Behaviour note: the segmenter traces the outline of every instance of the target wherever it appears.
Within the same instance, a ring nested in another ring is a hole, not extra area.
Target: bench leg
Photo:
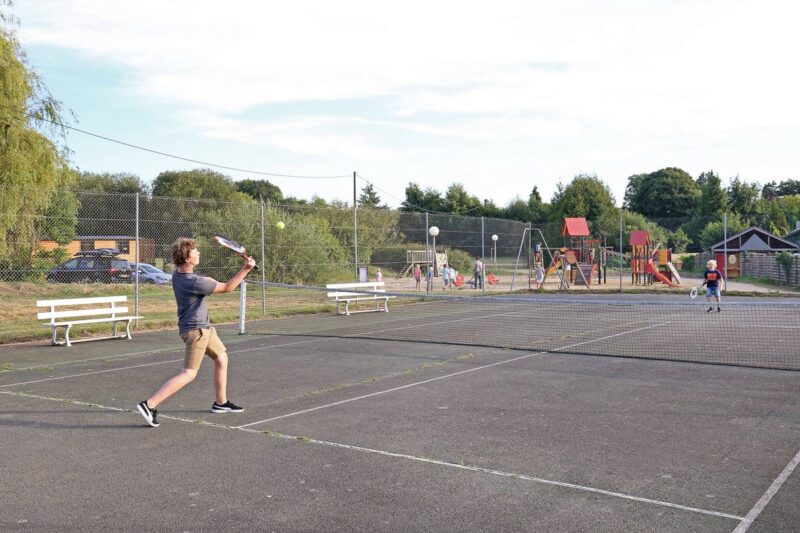
[[[70,343],[69,334],[72,326],[71,324],[65,327],[65,346],[69,347],[72,344]]]
[[[386,299],[384,299],[384,310],[387,314],[389,312],[388,307],[388,298]]]
[[[57,329],[59,329],[55,326],[51,326],[52,333],[51,342],[51,346],[54,346],[58,344],[57,341]]]
[[[127,320],[126,323],[126,337],[129,341],[130,340],[132,339],[130,331],[131,320]]]
[[[112,335],[113,337],[117,337],[117,326],[118,322],[114,321],[116,322],[113,322],[113,326]]]
[[[345,312],[346,316],[350,316],[349,307],[349,301],[346,301],[345,304]]]

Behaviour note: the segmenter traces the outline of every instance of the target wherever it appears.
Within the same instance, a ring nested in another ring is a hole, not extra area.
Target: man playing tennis
[[[187,238],[180,238],[174,242],[171,249],[173,261],[177,268],[172,275],[173,290],[177,302],[179,333],[185,345],[185,351],[183,368],[180,373],[169,380],[151,397],[137,405],[138,410],[150,426],[159,427],[156,407],[195,379],[204,355],[208,355],[215,363],[214,381],[216,398],[210,410],[214,413],[242,412],[243,408],[231,403],[227,397],[227,375],[228,359],[225,347],[210,324],[205,297],[212,294],[227,293],[236,289],[247,275],[255,266],[255,261],[248,257],[243,268],[226,283],[218,282],[212,278],[199,276],[194,273],[194,268],[199,264],[200,256],[195,240]]]
[[[720,283],[725,282],[722,274],[717,268],[717,263],[714,259],[707,262],[707,267],[704,273],[704,280],[701,286],[705,285],[707,301],[710,303],[715,296],[717,307],[717,312],[721,312],[720,303],[721,299],[720,290]],[[710,305],[706,312],[713,312],[713,305]]]

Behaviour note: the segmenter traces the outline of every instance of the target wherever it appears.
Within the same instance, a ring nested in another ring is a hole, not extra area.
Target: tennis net
[[[800,301],[779,299],[725,299],[719,313],[715,303],[710,313],[704,299],[626,295],[611,298],[606,295],[544,295],[466,296],[436,293],[407,293],[346,290],[272,283],[250,282],[242,284],[239,333],[374,339],[493,347],[537,351],[670,360],[795,370],[800,370]]]

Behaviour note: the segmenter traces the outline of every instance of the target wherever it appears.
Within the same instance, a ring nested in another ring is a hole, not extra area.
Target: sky
[[[357,171],[359,190],[369,180],[387,204],[398,206],[410,181],[443,192],[453,183],[462,183],[469,193],[502,206],[518,196],[526,199],[534,185],[548,202],[560,181],[566,184],[577,174],[594,174],[607,183],[619,205],[629,176],[675,165],[696,177],[703,171],[760,182],[800,177],[800,106],[798,102],[800,33],[795,26],[800,7],[789,1],[710,0],[506,1],[338,1],[74,0],[16,0],[12,11],[21,20],[17,32],[30,60],[52,94],[77,116],[74,127],[135,145],[204,162],[267,173],[332,179],[289,178],[220,170],[235,180],[267,178],[290,197],[352,200],[352,174]],[[72,165],[84,171],[134,173],[149,183],[162,171],[203,167],[72,132],[68,137]]]

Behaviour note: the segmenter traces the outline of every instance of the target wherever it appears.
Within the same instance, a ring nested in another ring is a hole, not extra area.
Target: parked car
[[[46,275],[48,282],[53,283],[97,282],[106,283],[128,283],[131,278],[131,267],[128,261],[118,256],[119,250],[105,248],[95,250],[79,252],[76,256],[48,271]]]
[[[152,265],[145,263],[132,263],[131,265],[134,270],[133,271],[131,279],[134,283],[138,275],[139,283],[167,284],[171,284],[172,280],[172,275],[164,272]]]

